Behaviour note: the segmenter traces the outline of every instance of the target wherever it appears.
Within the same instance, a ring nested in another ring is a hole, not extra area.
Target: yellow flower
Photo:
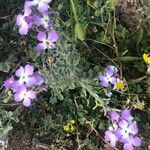
[[[150,58],[149,54],[144,53],[143,56],[144,61],[148,64],[150,64]]]
[[[65,131],[69,132],[70,128],[69,128],[68,124],[64,126],[64,131]]]
[[[125,90],[125,85],[126,87],[125,80],[120,80],[118,77],[117,81],[114,86],[114,89],[121,90],[121,91]]]
[[[64,126],[64,131],[69,132],[71,133],[75,131],[76,127],[75,126],[75,120],[72,120],[68,122],[67,125]]]

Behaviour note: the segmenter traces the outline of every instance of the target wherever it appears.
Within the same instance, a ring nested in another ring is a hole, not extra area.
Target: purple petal
[[[46,33],[44,32],[39,32],[37,36],[37,39],[42,42],[46,40]]]
[[[19,29],[19,33],[22,35],[27,35],[29,28],[26,24],[25,26],[21,26]]]
[[[29,87],[33,86],[36,82],[36,80],[34,76],[32,77],[28,77],[28,80],[26,81],[27,87]]]
[[[122,111],[121,116],[122,114],[122,118],[128,121],[128,120],[132,121],[133,117],[131,115],[131,110],[125,109],[126,110]]]
[[[133,146],[130,142],[129,144],[124,144],[123,148],[125,149],[123,150],[133,150]]]
[[[115,66],[109,65],[106,67],[106,70],[112,70],[114,75],[117,75],[115,74],[119,71],[118,70]]]
[[[21,94],[17,92],[17,93],[14,94],[14,98],[15,102],[20,102],[24,99],[21,97]]]
[[[14,99],[17,103],[18,102],[22,101],[24,97],[24,92],[25,94],[27,90],[25,86],[20,86],[20,87],[16,93],[14,95]]]
[[[33,66],[28,64],[28,65],[25,66],[25,73],[28,77],[29,76],[33,75],[34,70]]]
[[[118,121],[120,117],[118,113],[114,111],[110,112],[110,113],[109,117],[110,116],[112,120]]]
[[[35,77],[36,81],[36,85],[42,85],[40,84],[44,83],[44,79],[40,74],[36,73],[35,72],[33,76]]]
[[[20,90],[20,86],[21,87],[25,85],[21,83],[17,80],[16,82],[15,80],[12,86],[12,89],[14,93]]]
[[[115,132],[115,134],[118,138],[119,140],[122,136],[122,129],[121,128],[117,128]]]
[[[21,65],[20,68],[17,70],[16,71],[15,75],[18,77],[22,76],[22,73],[23,75],[25,71],[23,67]]]
[[[116,134],[111,133],[113,132],[107,131],[106,130],[105,135],[104,137],[107,142],[110,142],[110,145],[113,147],[117,146],[116,145],[116,141],[117,143],[118,139],[115,135]]]
[[[35,91],[31,90],[30,89],[27,93],[28,97],[31,99],[35,99],[36,98],[36,94]]]
[[[112,71],[114,70],[108,69],[105,70],[106,76],[110,77],[113,76],[114,72]]]
[[[138,123],[134,122],[133,123],[129,125],[130,133],[134,134],[133,135],[137,134],[138,130],[137,124]]]
[[[128,128],[128,124],[129,125],[127,121],[123,120],[121,120],[118,125],[122,128]]]
[[[48,33],[48,40],[50,40],[52,42],[56,42],[57,41],[59,37],[56,31],[52,31]]]
[[[24,7],[24,16],[28,16],[31,15],[32,11],[31,8],[27,7]]]
[[[25,1],[24,8],[25,9],[27,9],[33,6],[33,2],[31,1]]]
[[[36,50],[39,52],[41,52],[47,48],[47,47],[44,43],[40,43],[36,46]]]
[[[141,145],[141,139],[138,137],[134,137],[133,140],[133,142],[132,142],[135,147],[137,147]]]
[[[110,141],[111,140],[110,136],[112,132],[108,131],[107,132],[106,130],[105,135],[104,137],[106,141]]]
[[[99,78],[99,79],[101,82],[101,86],[106,87],[110,86],[109,85],[109,83],[107,79],[104,75],[100,75]]]
[[[40,3],[37,8],[39,10],[37,11],[43,12],[47,11],[49,7],[49,5],[45,3]]]
[[[35,15],[33,15],[34,24],[38,26],[42,25],[41,24],[41,18],[39,16]]]
[[[17,14],[16,23],[18,26],[22,26],[24,23],[25,22],[24,19],[23,15],[19,14],[18,16]]]
[[[11,88],[13,85],[14,81],[14,77],[12,77],[8,79],[4,81],[3,87],[4,86],[6,88]]]
[[[26,99],[23,101],[23,105],[26,107],[29,107],[31,104],[31,100],[30,99]]]
[[[21,93],[22,92],[26,93],[27,89],[25,85],[21,85],[23,86],[20,86],[17,92]]]
[[[114,84],[118,81],[117,80],[115,77],[111,77],[110,79],[109,77],[109,81],[113,84]]]
[[[120,141],[121,142],[125,143],[123,144],[130,143],[130,139],[131,141],[129,134],[126,134],[124,133],[121,138]]]

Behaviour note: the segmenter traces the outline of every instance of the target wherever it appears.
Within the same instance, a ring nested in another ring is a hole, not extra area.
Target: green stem
[[[76,23],[78,23],[77,11],[75,5],[75,4],[73,0],[70,0],[71,7],[74,15],[74,20],[75,18]]]

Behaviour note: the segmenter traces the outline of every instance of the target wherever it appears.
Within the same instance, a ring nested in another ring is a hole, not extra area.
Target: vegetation
[[[126,150],[130,149],[128,144],[136,149],[143,150],[150,149],[150,73],[150,4],[149,0],[142,2],[138,0],[71,0],[44,1],[37,2],[37,0],[29,1],[25,3],[19,0],[1,0],[0,9],[0,83],[0,143],[2,149],[27,150],[44,150],[48,149],[53,150],[107,150],[111,148],[121,150]],[[122,134],[122,128],[121,124],[122,120],[128,122],[128,127],[134,124],[135,132],[125,131],[123,132],[129,132],[127,137],[130,141],[124,141],[124,135],[118,135],[118,128]],[[108,137],[113,134],[113,143]],[[124,117],[124,112],[128,112],[127,117]],[[133,144],[135,140],[136,139],[138,144]]]

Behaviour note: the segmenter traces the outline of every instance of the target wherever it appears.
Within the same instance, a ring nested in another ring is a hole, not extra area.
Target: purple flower
[[[12,88],[14,81],[14,77],[12,75],[12,77],[4,81],[3,87],[4,86],[6,88]]]
[[[46,78],[42,75],[41,76],[38,72],[34,72],[34,69],[32,65],[27,64],[25,67],[20,66],[20,68],[16,70],[15,75],[5,81],[4,82],[3,86],[6,88],[11,88],[14,94],[14,98],[15,102],[22,102],[24,106],[29,107],[34,99],[36,99],[36,92],[31,89],[35,89],[41,91],[46,90],[47,82]]]
[[[109,131],[107,131],[106,130],[105,135],[104,137],[106,141],[110,143],[111,147],[115,147],[116,145],[117,140],[118,142],[118,138],[113,132]]]
[[[39,17],[39,16],[34,14],[32,18],[33,18],[34,24],[37,26],[41,26],[41,25],[45,28],[43,29],[48,29],[48,27],[51,31],[53,28],[53,27],[51,23],[50,19],[49,15],[50,17],[50,13],[48,12],[43,12],[42,15],[44,17]]]
[[[48,33],[48,38],[45,32],[39,32],[37,36],[37,38],[40,42],[37,46],[36,48],[38,52],[39,50],[39,52],[44,50],[48,48],[49,49],[53,49],[55,46],[54,41],[55,43],[58,39],[58,35],[56,31],[52,31]]]
[[[16,19],[16,23],[19,27],[19,33],[22,35],[26,35],[28,33],[29,29],[30,28],[31,28],[33,23],[32,23],[30,14],[32,13],[31,9],[25,9],[25,11],[23,15],[19,14]]]
[[[137,147],[141,145],[141,140],[138,136],[137,138],[138,129],[137,122],[135,121],[133,121],[133,117],[131,115],[131,110],[130,110],[126,108],[126,109],[121,112],[117,112],[113,111],[109,113],[109,116],[111,120],[112,124],[105,133],[105,140],[109,142],[112,147],[115,147],[116,145],[116,138],[117,140],[117,141],[123,143],[124,145],[124,150],[133,150],[134,147]],[[111,143],[112,142],[114,143]]]
[[[29,8],[33,6],[37,6],[37,10],[41,12],[44,12],[48,10],[49,6],[49,3],[53,0],[35,0],[31,1],[27,1],[25,2],[25,6],[23,7],[28,8]]]
[[[123,150],[133,150],[135,145],[135,147],[139,147],[141,144],[141,139],[138,137],[130,137],[130,139],[128,143],[125,143],[123,148],[125,149]]]
[[[131,139],[129,138],[131,134],[134,135],[136,135],[138,131],[137,123],[135,122],[134,122],[130,124],[126,121],[125,120],[121,120],[118,124],[119,126],[116,131],[115,133],[120,140],[121,141],[124,143],[125,143],[127,142]]]
[[[114,84],[115,84],[117,79],[116,78],[114,75],[114,73],[112,69],[105,69],[107,70],[103,73],[105,74],[101,74],[99,75],[99,79],[100,81],[102,86],[105,87],[107,87],[111,84],[109,83]]]
[[[29,65],[26,65],[23,69],[22,65],[18,70],[17,69],[15,74],[18,78],[19,76],[19,80],[15,82],[14,88],[15,87],[25,84],[28,86],[26,87],[30,87],[35,84],[36,80],[35,82],[35,77],[33,76],[34,70],[33,66],[32,66],[28,64]]]
[[[35,91],[31,90],[26,90],[28,89],[24,86],[21,86],[18,90],[14,95],[14,100],[17,102],[22,102],[24,106],[29,107],[31,105],[31,101],[35,99],[36,98],[36,94]]]

